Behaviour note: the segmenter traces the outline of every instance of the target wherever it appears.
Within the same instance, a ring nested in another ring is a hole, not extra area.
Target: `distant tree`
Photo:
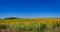
[[[9,18],[4,18],[4,20],[7,19],[20,19],[15,17],[11,17]]]
[[[0,20],[1,20],[1,19],[0,18]]]

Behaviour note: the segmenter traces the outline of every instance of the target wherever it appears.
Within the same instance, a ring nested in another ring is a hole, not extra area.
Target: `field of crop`
[[[60,32],[60,18],[21,18],[17,19],[6,19],[0,20],[0,32]]]

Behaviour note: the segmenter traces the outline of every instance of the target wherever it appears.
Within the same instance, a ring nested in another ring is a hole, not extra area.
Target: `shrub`
[[[60,24],[57,23],[53,25],[53,28],[58,28],[60,25]]]
[[[43,32],[44,32],[44,29],[48,26],[45,24],[41,24],[40,27],[40,31]]]
[[[6,29],[8,27],[4,25],[0,25],[0,29]]]

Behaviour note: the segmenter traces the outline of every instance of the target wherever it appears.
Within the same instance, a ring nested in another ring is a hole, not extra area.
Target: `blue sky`
[[[58,18],[56,17],[60,18],[60,0],[0,0],[0,18],[10,17],[14,17],[27,18],[46,18],[53,17],[54,19],[54,17]]]

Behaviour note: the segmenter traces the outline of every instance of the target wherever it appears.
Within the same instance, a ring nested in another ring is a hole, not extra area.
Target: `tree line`
[[[10,19],[18,19],[20,18],[12,17],[8,17],[10,18],[5,18],[2,20]],[[1,20],[3,19],[0,19]]]

